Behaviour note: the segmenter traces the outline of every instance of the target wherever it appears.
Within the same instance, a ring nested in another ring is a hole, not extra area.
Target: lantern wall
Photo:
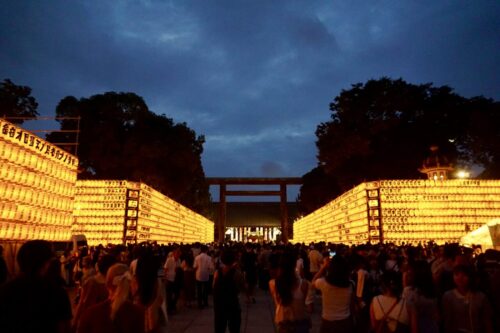
[[[213,222],[185,207],[143,183],[112,180],[83,180],[77,182],[75,201],[75,222],[73,228],[73,234],[85,234],[90,245],[113,243],[116,244],[149,241],[155,241],[161,244],[168,243],[213,242],[214,230]]]
[[[323,207],[294,223],[294,241],[299,242],[325,241],[330,242],[353,244],[384,241],[399,244],[403,242],[415,244],[432,240],[438,243],[458,242],[462,236],[492,220],[500,217],[500,180],[457,180],[440,181],[426,180],[388,180],[364,183],[345,193]]]
[[[53,241],[68,241],[71,237],[71,232],[74,191],[77,174],[78,161],[76,157],[64,151],[35,135],[0,118],[0,240],[15,241],[23,241],[33,239],[41,239]]]

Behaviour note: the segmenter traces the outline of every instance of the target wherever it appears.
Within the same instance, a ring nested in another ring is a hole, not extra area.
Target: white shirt
[[[175,280],[176,273],[175,271],[177,267],[180,267],[180,260],[176,260],[172,252],[168,254],[168,256],[164,266],[164,271],[165,277],[167,281],[174,282]]]
[[[210,273],[213,272],[214,268],[212,260],[212,258],[205,253],[202,252],[202,253],[195,257],[193,268],[196,270],[196,280],[199,281],[208,281]]]
[[[392,331],[396,330],[397,322],[398,321],[404,324],[409,325],[409,317],[407,308],[406,301],[402,298],[393,308],[388,316],[388,326]],[[383,295],[380,295],[373,298],[372,304],[375,320],[381,320],[384,316],[389,311],[396,300],[396,298]]]
[[[342,320],[348,318],[350,315],[350,307],[352,298],[353,288],[351,285],[349,287],[343,288],[331,285],[324,278],[320,278],[314,281],[314,287],[322,291],[322,318],[329,321]]]

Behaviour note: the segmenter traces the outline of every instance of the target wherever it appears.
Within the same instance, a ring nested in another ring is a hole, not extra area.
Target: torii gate
[[[218,237],[219,241],[223,241],[225,235],[226,213],[226,196],[279,196],[280,200],[281,222],[282,238],[284,242],[288,242],[288,220],[287,197],[287,185],[302,185],[302,178],[235,178],[231,177],[227,178],[215,178],[209,177],[205,179],[209,185],[220,185],[219,199],[219,210]],[[272,191],[268,190],[260,191],[248,190],[228,191],[226,188],[227,185],[280,185],[280,191]]]

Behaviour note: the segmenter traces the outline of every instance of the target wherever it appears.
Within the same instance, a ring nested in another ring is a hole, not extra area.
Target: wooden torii
[[[287,185],[298,185],[302,184],[302,179],[297,177],[279,178],[236,178],[232,177],[226,178],[217,178],[209,177],[205,179],[209,185],[219,185],[220,189],[219,194],[219,209],[218,238],[220,242],[224,240],[226,219],[226,196],[280,196],[280,202],[282,240],[288,243],[288,220],[287,197]],[[227,190],[226,185],[279,185],[281,190],[277,191],[265,190],[260,191],[250,190]]]

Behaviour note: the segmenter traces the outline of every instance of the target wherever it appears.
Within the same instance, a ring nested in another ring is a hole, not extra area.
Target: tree
[[[209,208],[210,197],[201,162],[201,156],[203,149],[204,137],[198,135],[184,123],[176,124],[164,115],[158,115],[150,111],[142,98],[132,93],[121,93],[110,92],[80,99],[70,96],[60,101],[56,111],[58,117],[80,117],[80,127],[78,153],[81,170],[80,179],[127,179],[133,181],[141,181],[188,207],[206,215]],[[60,142],[74,142],[75,138],[72,133],[56,132],[48,136],[49,140]],[[77,120],[69,119],[60,119],[61,129],[75,130]]]
[[[6,117],[11,122],[17,124],[23,124],[24,119],[9,118],[12,117],[30,117],[35,118],[39,115],[37,111],[38,105],[34,97],[31,96],[31,88],[24,86],[19,86],[15,84],[9,79],[6,79],[0,83],[0,117]]]
[[[318,165],[329,182],[334,182],[338,185],[319,189],[316,194],[324,199],[334,197],[364,181],[383,179],[414,179],[423,177],[418,170],[429,151],[431,145],[438,145],[441,152],[454,164],[470,165],[474,163],[479,164],[491,175],[500,163],[500,152],[497,144],[500,132],[498,119],[500,115],[499,103],[482,97],[468,99],[454,93],[450,86],[434,87],[430,84],[412,85],[400,79],[382,78],[352,85],[350,90],[342,90],[330,105],[331,120],[320,124],[317,128]],[[318,198],[309,198],[301,191],[301,206],[310,208],[314,206],[314,201],[325,201]],[[311,186],[304,178],[304,188]],[[487,131],[480,130],[486,126]]]
[[[305,215],[324,205],[335,198],[340,191],[338,180],[324,172],[324,169],[319,166],[302,176],[303,185],[301,187],[297,202],[299,203],[298,208],[300,213]]]

